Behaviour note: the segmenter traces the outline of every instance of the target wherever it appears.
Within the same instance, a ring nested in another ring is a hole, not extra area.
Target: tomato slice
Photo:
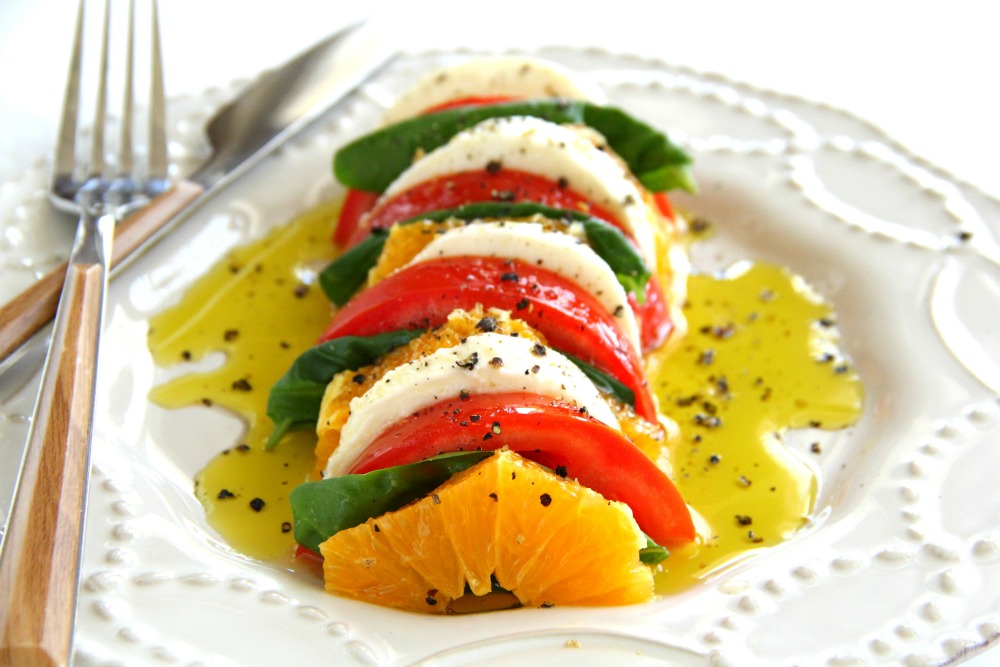
[[[435,259],[405,267],[354,296],[343,308],[336,312],[321,341],[348,335],[366,336],[391,330],[434,327],[444,323],[451,312],[459,308],[469,310],[478,305],[505,310],[542,332],[551,346],[610,374],[635,392],[635,411],[642,418],[654,422],[658,419],[655,401],[648,387],[641,358],[611,314],[588,292],[575,283],[549,270],[516,260],[488,257],[447,257]]]
[[[390,426],[371,442],[355,462],[350,473],[361,473],[416,462],[446,452],[508,448],[590,488],[607,498],[628,504],[640,528],[658,544],[667,545],[693,540],[695,533],[689,510],[669,477],[635,445],[616,430],[570,406],[534,393],[471,394],[436,403]]]
[[[333,241],[339,246],[344,247],[356,234],[363,216],[368,211],[374,206],[380,197],[380,193],[349,189],[346,195],[339,214],[337,226],[334,233]]]
[[[465,204],[488,201],[501,201],[510,202],[529,201],[557,208],[581,211],[602,219],[622,229],[624,224],[605,209],[590,202],[587,198],[561,183],[532,173],[511,169],[482,169],[432,178],[376,204],[357,228],[349,242],[349,246],[360,242],[372,229],[389,228],[395,223],[435,210],[454,208]]]
[[[640,329],[640,337],[643,353],[649,353],[659,348],[669,336],[674,326],[660,281],[654,276],[646,284],[644,304],[640,304],[633,293],[629,291],[628,298],[629,304],[639,321]]]
[[[666,218],[671,221],[675,220],[675,214],[673,206],[666,192],[654,192],[653,197],[654,201],[660,213]]]

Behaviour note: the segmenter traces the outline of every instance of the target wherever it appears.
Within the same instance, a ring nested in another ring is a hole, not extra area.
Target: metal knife
[[[235,99],[216,114],[205,128],[213,154],[199,169],[117,225],[113,245],[112,270],[120,270],[192,214],[219,191],[307,127],[330,108],[387,64],[397,52],[374,29],[356,22],[333,34],[278,68],[264,73]],[[52,319],[56,311],[66,269],[64,263],[0,308],[0,362],[6,359]]]

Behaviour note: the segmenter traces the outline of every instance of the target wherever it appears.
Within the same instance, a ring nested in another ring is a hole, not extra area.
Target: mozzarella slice
[[[603,104],[604,96],[602,90],[591,80],[555,63],[524,56],[499,56],[469,60],[437,70],[424,76],[399,97],[382,119],[386,125],[418,115],[428,109],[453,100],[476,96],[507,97],[519,99],[558,98],[583,99]]]
[[[569,187],[612,214],[635,240],[649,267],[656,271],[655,233],[651,215],[638,188],[625,169],[617,160],[594,144],[592,131],[572,128],[533,117],[508,117],[487,120],[455,135],[449,142],[425,155],[400,175],[387,189],[384,195],[386,199],[428,180],[460,172],[486,169],[488,165],[528,172],[556,181],[565,180]]]
[[[452,229],[438,236],[411,260],[410,265],[442,257],[479,256],[519,260],[531,265],[547,269],[577,284],[594,296],[622,328],[635,350],[641,351],[639,330],[633,311],[628,305],[627,294],[607,264],[589,247],[568,234],[555,231],[546,231],[540,223],[532,222],[482,222]]]
[[[463,390],[473,394],[515,392],[532,392],[564,401],[578,408],[586,408],[588,414],[618,430],[619,424],[607,402],[583,372],[564,356],[549,348],[536,349],[536,344],[526,339],[494,333],[486,333],[470,337],[455,347],[439,349],[428,355],[408,362],[388,371],[376,385],[350,402],[350,415],[341,431],[339,445],[327,463],[325,477],[345,475],[361,453],[387,427],[434,403],[458,396]]]

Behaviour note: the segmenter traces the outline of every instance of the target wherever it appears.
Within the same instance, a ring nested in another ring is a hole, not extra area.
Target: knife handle
[[[67,263],[63,262],[0,308],[0,363],[55,317],[67,270]],[[158,231],[181,210],[203,193],[204,187],[189,181],[181,181],[140,209],[116,225],[112,251],[111,268],[115,267]]]

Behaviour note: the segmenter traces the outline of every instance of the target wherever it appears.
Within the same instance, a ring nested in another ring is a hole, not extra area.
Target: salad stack
[[[342,252],[319,276],[333,307],[332,320],[316,346],[303,353],[271,391],[267,414],[275,422],[272,447],[290,430],[315,429],[318,439],[313,477],[293,492],[294,530],[303,555],[322,559],[326,590],[383,605],[436,613],[460,610],[470,599],[499,600],[505,606],[634,604],[653,597],[653,569],[696,535],[692,514],[672,483],[665,460],[677,427],[661,415],[645,374],[644,356],[682,336],[686,259],[678,240],[685,223],[669,204],[668,190],[694,190],[689,157],[660,132],[612,105],[586,79],[549,62],[519,57],[473,58],[422,78],[387,112],[381,127],[338,150],[333,174],[348,189],[333,240]]]

